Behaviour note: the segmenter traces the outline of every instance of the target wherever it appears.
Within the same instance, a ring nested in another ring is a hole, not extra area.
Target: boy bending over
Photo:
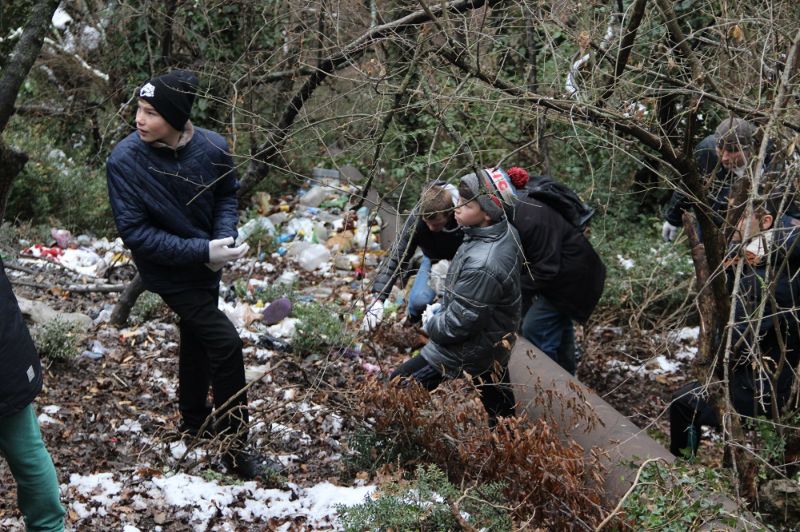
[[[390,378],[413,379],[430,391],[446,379],[459,377],[464,371],[473,377],[492,427],[496,424],[497,417],[514,415],[514,395],[509,383],[507,367],[520,318],[520,271],[521,258],[518,233],[508,222],[504,210],[512,205],[513,193],[509,183],[501,173],[490,171],[462,176],[459,187],[460,202],[455,211],[455,218],[464,231],[464,240],[455,255],[447,275],[441,308],[434,312],[428,312],[423,320],[423,328],[431,338],[418,356],[407,361],[394,371]]]

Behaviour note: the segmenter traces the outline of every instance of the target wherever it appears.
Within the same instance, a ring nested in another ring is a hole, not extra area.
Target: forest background
[[[706,376],[726,355],[711,338],[726,332],[731,299],[720,273],[726,228],[715,228],[703,208],[697,210],[703,254],[691,254],[684,241],[661,243],[660,231],[665,203],[676,188],[702,204],[710,184],[699,176],[692,157],[694,146],[728,116],[741,116],[758,124],[785,164],[784,179],[796,182],[800,133],[800,81],[797,70],[800,41],[800,7],[792,1],[685,0],[550,1],[452,0],[447,2],[271,0],[146,0],[94,1],[17,0],[0,6],[0,238],[14,239],[23,231],[31,241],[48,240],[51,226],[110,238],[116,236],[106,194],[104,161],[114,145],[132,130],[136,88],[146,79],[175,67],[196,71],[202,87],[191,118],[195,124],[222,132],[229,140],[242,181],[241,206],[247,217],[255,193],[287,194],[308,183],[315,167],[356,166],[367,178],[358,187],[377,191],[382,200],[402,212],[412,207],[423,184],[433,179],[451,180],[478,167],[521,166],[534,174],[551,175],[571,186],[596,209],[590,238],[608,267],[608,284],[594,321],[642,330],[664,331],[702,323],[695,375]],[[797,427],[797,410],[771,423],[768,436],[785,447],[767,469],[779,477],[791,469],[785,427]],[[741,452],[737,442],[753,437],[734,427],[724,437],[736,459],[745,464],[763,460]],[[743,207],[756,196],[757,186],[740,192]],[[757,156],[765,158],[765,141]]]

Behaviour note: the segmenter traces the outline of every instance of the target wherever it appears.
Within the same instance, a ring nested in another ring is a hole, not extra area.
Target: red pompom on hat
[[[510,178],[512,183],[516,189],[524,188],[527,183],[529,179],[529,175],[527,171],[520,167],[512,167],[506,172]]]

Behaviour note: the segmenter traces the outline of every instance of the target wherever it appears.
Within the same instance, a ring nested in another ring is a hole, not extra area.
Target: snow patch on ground
[[[307,488],[293,486],[291,490],[266,489],[258,488],[256,482],[246,482],[240,485],[221,485],[215,481],[207,481],[201,478],[181,473],[170,477],[156,478],[152,480],[153,487],[148,494],[156,500],[161,500],[171,506],[192,508],[192,524],[196,530],[204,530],[209,520],[220,512],[223,517],[235,515],[245,521],[305,517],[310,528],[331,524],[336,513],[335,506],[341,504],[349,506],[361,503],[374,491],[375,486],[355,487],[339,487],[326,482]]]
[[[54,424],[58,424],[62,423],[58,420],[51,417],[45,413],[43,413],[39,415],[37,419],[40,426],[43,425]]]
[[[256,482],[246,482],[234,485],[228,485],[184,473],[178,473],[173,475],[153,478],[145,481],[138,480],[129,487],[139,492],[134,497],[134,507],[141,507],[141,502],[146,501],[146,508],[164,510],[169,508],[186,510],[189,514],[189,524],[195,530],[206,531],[212,518],[228,519],[234,517],[249,523],[259,522],[265,526],[270,519],[303,519],[309,530],[336,527],[336,505],[350,506],[362,503],[374,493],[376,486],[343,487],[324,482],[305,488],[291,483],[287,484],[288,489],[261,489]],[[109,515],[120,498],[122,483],[115,480],[113,473],[98,473],[91,475],[71,474],[69,484],[62,486],[65,500],[72,500],[68,507],[80,520],[96,515]],[[132,532],[139,530],[134,524],[126,524],[122,530]],[[8,526],[12,522],[7,519],[0,522]]]
[[[633,259],[627,258],[619,254],[618,253],[617,258],[620,264],[625,270],[629,270],[633,268],[635,265],[635,263]]]
[[[49,415],[55,414],[61,410],[61,407],[60,407],[56,405],[47,405],[43,407],[41,407],[41,411],[45,413],[46,414],[51,414]]]
[[[116,430],[119,432],[125,432],[138,433],[142,432],[142,428],[140,423],[138,421],[130,419],[125,419]]]
[[[690,361],[694,359],[697,353],[698,349],[699,348],[691,346],[682,349],[678,351],[675,355],[676,358],[682,361],[686,362]]]
[[[652,364],[647,364],[651,367],[651,371],[656,374],[675,373],[681,370],[682,364],[679,362],[667,359],[665,356],[661,355],[652,360]]]
[[[90,516],[95,513],[102,516],[108,515],[108,510],[118,501],[122,485],[114,480],[113,473],[103,473],[84,475],[73,473],[66,488],[65,500],[75,499],[71,495],[76,494],[86,501],[74,500],[69,507],[82,519]]]
[[[693,342],[698,340],[699,336],[699,327],[684,327],[675,331],[669,331],[668,337],[671,341],[680,342]]]

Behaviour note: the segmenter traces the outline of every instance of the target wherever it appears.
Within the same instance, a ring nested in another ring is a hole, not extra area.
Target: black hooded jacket
[[[524,254],[524,261],[521,272],[521,288],[524,301],[537,294],[541,294],[560,311],[578,322],[586,322],[602,295],[607,270],[602,261],[581,231],[570,223],[557,211],[537,200],[523,195],[519,197],[515,205],[514,224],[519,234]]]
[[[10,416],[19,412],[34,400],[42,388],[42,373],[39,358],[6,274],[2,261],[0,259],[0,369],[0,418]]]

